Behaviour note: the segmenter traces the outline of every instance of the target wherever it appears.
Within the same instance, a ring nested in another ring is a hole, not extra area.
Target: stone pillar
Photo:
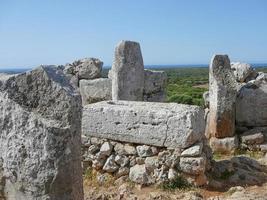
[[[112,67],[112,100],[122,100],[139,101],[143,101],[144,77],[144,68],[142,55],[139,43],[130,41],[121,41],[118,45],[115,50],[115,56],[114,61]]]
[[[71,85],[64,75],[62,70],[52,66],[43,66],[31,71],[4,79],[0,79],[0,192],[4,199],[11,200],[41,200],[45,199],[56,200],[62,199],[67,200],[83,200],[83,189],[81,159],[81,97]]]
[[[209,135],[212,137],[221,138],[230,137],[234,135],[235,131],[235,112],[236,88],[235,78],[233,73],[231,69],[230,61],[227,55],[215,55],[212,59],[210,64],[209,73],[209,93],[210,103],[209,126]]]

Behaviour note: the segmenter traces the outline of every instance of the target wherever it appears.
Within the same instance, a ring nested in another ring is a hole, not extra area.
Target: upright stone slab
[[[57,200],[61,199],[68,200],[83,200],[83,194],[82,176],[81,161],[81,98],[69,83],[65,77],[62,70],[52,66],[40,67],[32,71],[7,78],[0,79],[0,183],[2,190],[2,195],[8,200]]]
[[[233,73],[231,69],[230,61],[227,55],[215,55],[212,59],[210,64],[209,75],[209,94],[210,104],[209,125],[209,129],[210,135],[219,138],[230,137],[234,135],[235,131],[235,109],[236,89],[235,84],[236,86],[235,78]]]
[[[144,78],[144,69],[143,60],[139,43],[130,41],[123,41],[118,44],[115,50],[115,58],[112,67],[112,100],[122,100],[141,101],[143,100]]]

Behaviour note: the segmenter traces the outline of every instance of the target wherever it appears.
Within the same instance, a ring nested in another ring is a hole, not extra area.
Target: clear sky
[[[98,57],[108,66],[112,63],[115,45],[121,40],[131,40],[140,42],[145,64],[207,64],[214,53],[228,53],[232,61],[241,61],[255,63],[267,62],[267,0],[0,0],[0,67],[12,67],[16,66],[31,67],[43,64],[64,64],[83,57]]]

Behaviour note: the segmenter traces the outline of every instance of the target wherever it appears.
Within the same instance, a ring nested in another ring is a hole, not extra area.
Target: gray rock
[[[106,160],[106,162],[103,167],[103,170],[108,172],[111,173],[112,173],[118,170],[119,166],[118,166],[115,161],[115,157],[116,156],[112,155]]]
[[[209,135],[215,137],[219,138],[230,137],[234,135],[235,131],[235,110],[236,88],[236,83],[235,78],[230,65],[230,61],[227,55],[215,55],[212,59],[210,64],[209,75],[209,95],[210,101],[209,124]]]
[[[136,155],[137,153],[136,148],[134,146],[127,144],[125,145],[124,146],[125,155]]]
[[[37,200],[50,199],[54,199],[79,200],[83,199],[82,171],[81,162],[81,133],[80,129],[81,121],[81,99],[64,75],[62,70],[52,66],[42,66],[31,71],[27,72],[12,77],[0,82],[0,159],[3,163],[3,172],[5,199],[33,199]]]
[[[149,182],[149,176],[146,169],[145,165],[136,165],[130,168],[129,179],[134,182],[139,184],[144,185],[149,184],[150,180]]]
[[[157,102],[162,102],[166,101],[166,94],[165,90],[167,82],[167,76],[166,72],[162,71],[157,71],[147,70],[147,68],[144,72],[144,101]]]
[[[82,97],[82,101],[83,105],[84,105],[101,101],[106,100],[111,100],[111,79],[103,78],[98,78],[100,79],[88,80],[80,80],[79,84],[80,92]]]
[[[237,136],[233,136],[235,137],[218,138],[212,137],[209,142],[210,144],[210,146],[214,152],[221,152],[230,153],[234,151],[234,150],[238,148],[238,140]]]
[[[97,145],[91,145],[88,149],[88,153],[93,154],[97,153],[100,149],[99,148]]]
[[[251,127],[267,126],[267,85],[264,81],[260,81],[260,83],[249,85],[249,83],[241,88],[238,94],[236,102],[236,122],[238,126],[253,126]]]
[[[170,168],[168,172],[168,179],[171,180],[175,179],[176,178],[178,174],[176,170],[172,168]]]
[[[128,167],[123,167],[119,168],[119,169],[117,173],[116,172],[116,177],[118,177],[118,178],[129,174],[130,170]]]
[[[193,146],[188,148],[181,153],[181,156],[186,157],[191,157],[200,156],[200,155],[202,152],[203,147],[203,143],[199,143]]]
[[[155,170],[154,169],[158,168],[159,166],[159,160],[157,156],[152,156],[154,157],[147,157],[145,160],[145,166],[147,170],[151,172]]]
[[[103,62],[98,59],[94,58],[85,58],[73,62],[72,66],[76,67],[74,68],[75,72],[74,73],[78,75],[79,80],[82,79],[92,79],[99,78],[101,75],[102,68],[103,64]]]
[[[168,104],[164,103],[140,102],[118,101],[116,102],[104,101],[84,106],[82,122],[82,131],[85,135],[110,139],[118,141],[133,143],[144,144],[155,146],[163,146],[171,148],[186,148],[200,140],[204,135],[205,127],[204,114],[204,110],[198,106],[194,106],[171,103]]]
[[[140,146],[137,146],[136,148],[138,156],[143,157],[153,156],[154,155],[150,146],[144,145]]]
[[[115,160],[116,163],[121,166],[124,167],[127,165],[128,165],[129,161],[129,158],[127,156],[123,155],[116,155]]]
[[[255,79],[257,75],[256,71],[252,68],[252,66],[246,63],[243,63],[237,62],[235,63],[231,63],[231,68],[233,71],[237,81],[243,83],[241,82],[246,82],[250,80]]]
[[[119,143],[117,142],[114,147],[114,152],[115,150],[116,154],[121,155],[125,155],[126,154],[124,149],[124,145],[121,143]]]
[[[205,172],[206,162],[206,158],[202,156],[203,157],[181,157],[180,160],[180,167],[181,171],[186,172],[184,173],[196,175],[203,174]]]
[[[264,135],[261,128],[256,128],[249,130],[245,132],[241,135],[241,142],[248,145],[261,144],[264,142]]]
[[[109,143],[111,142],[104,142],[101,147],[100,150],[101,154],[108,156],[110,155],[113,149],[113,146]]]
[[[137,42],[127,41],[121,41],[118,45],[115,50],[115,56],[114,61],[112,67],[112,100],[122,100],[141,101],[143,100],[144,78],[144,68],[142,55],[141,51],[140,46]]]

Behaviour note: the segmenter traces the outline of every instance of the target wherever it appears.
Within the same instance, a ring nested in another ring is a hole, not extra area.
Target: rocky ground
[[[192,187],[181,190],[180,189],[170,190],[171,189],[164,190],[159,186],[142,187],[134,184],[126,180],[122,180],[114,182],[111,177],[106,179],[105,181],[92,178],[85,177],[84,186],[86,200],[116,200],[120,199],[139,200],[174,200],[178,199],[185,200],[258,200],[267,200],[267,156],[263,157],[256,154],[246,154],[246,155],[230,157],[227,158],[223,157],[217,158],[217,161],[213,163],[213,169],[209,174],[209,185],[204,188],[198,188]]]

